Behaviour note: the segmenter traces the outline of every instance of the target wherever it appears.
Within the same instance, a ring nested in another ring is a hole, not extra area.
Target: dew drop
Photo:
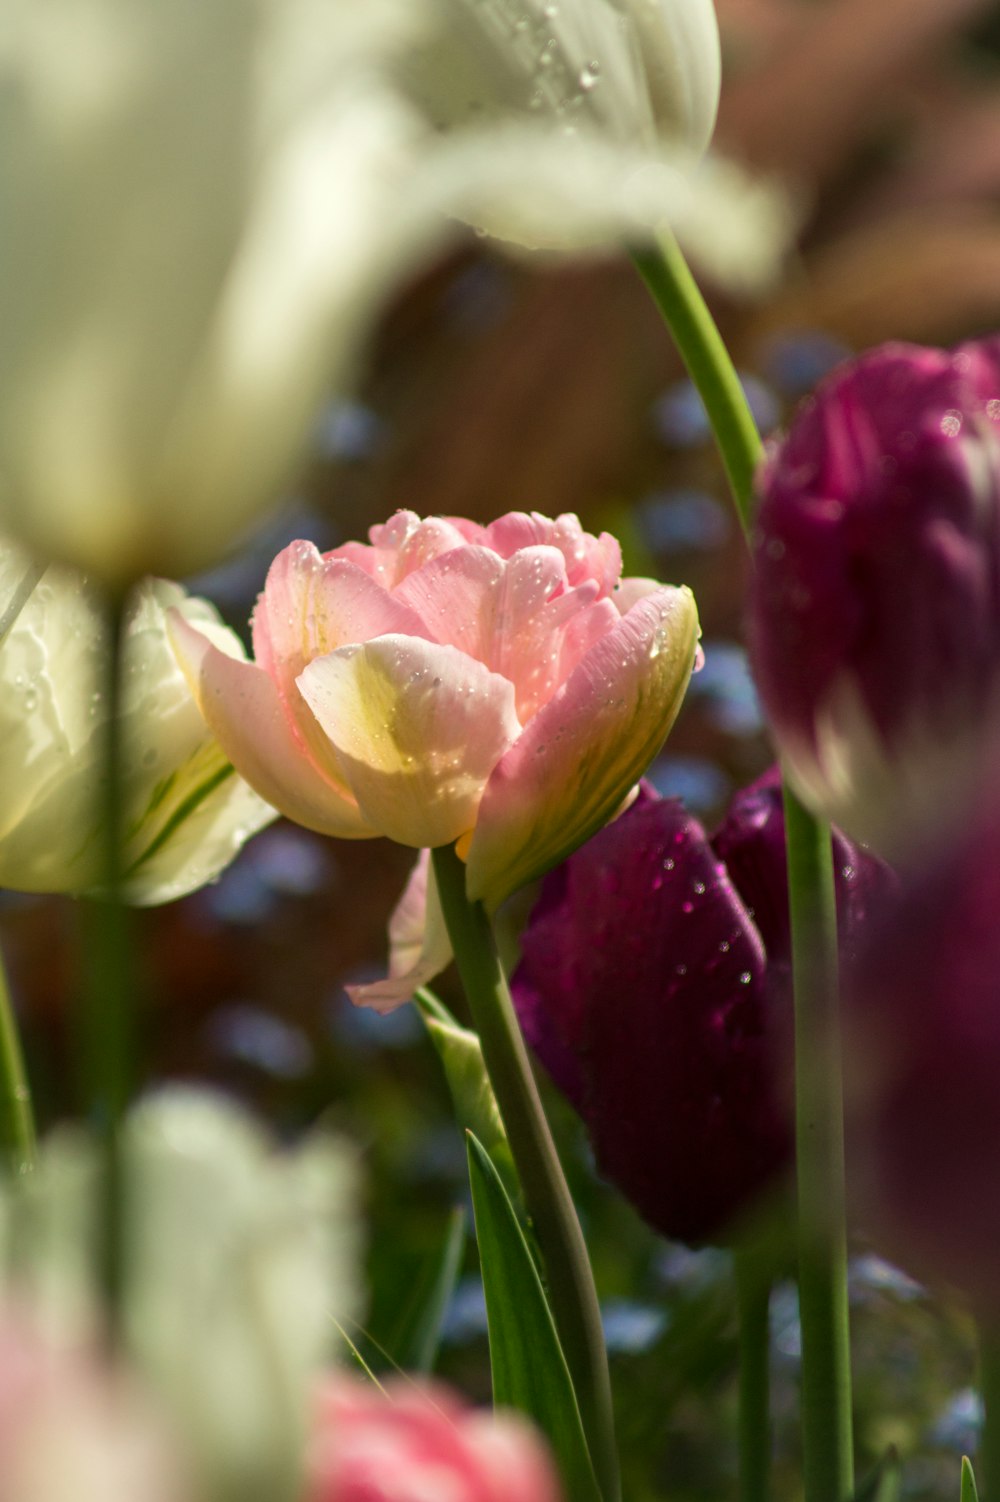
[[[703,895],[706,890],[706,886],[704,882],[700,881],[695,881],[692,885],[692,889],[696,895]]]
[[[675,968],[675,974],[682,977],[687,974],[688,970],[687,965],[682,963],[677,965]]]
[[[663,870],[671,871],[675,869],[675,861],[672,857],[668,857],[663,862]]]
[[[949,409],[941,419],[940,427],[942,434],[947,437],[957,436],[963,426],[963,417],[961,412],[956,409]]]
[[[600,66],[598,60],[591,60],[586,63],[579,76],[580,87],[586,92],[591,91],[599,83]]]
[[[742,972],[739,977],[740,984],[745,985],[749,985],[752,979],[751,971],[747,970]]]

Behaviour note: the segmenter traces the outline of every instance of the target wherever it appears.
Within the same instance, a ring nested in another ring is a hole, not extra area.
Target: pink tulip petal
[[[580,615],[591,608],[599,587],[589,579],[575,589],[568,589],[565,560],[557,547],[527,546],[505,562],[490,550],[470,545],[441,556],[407,577],[394,596],[412,607],[434,640],[457,647],[514,683],[518,717],[524,724],[552,695],[583,652],[579,652],[567,663],[565,641]],[[602,631],[610,628],[617,618],[609,606],[607,618],[601,614]],[[596,636],[588,636],[585,645],[588,649]]]
[[[419,848],[450,844],[473,826],[483,789],[498,761],[520,732],[511,683],[456,649],[411,637],[388,635],[363,644],[345,647],[309,664],[297,680],[304,697],[335,748],[349,784],[371,825],[397,842]]]
[[[393,590],[413,571],[422,567],[439,555],[465,545],[469,538],[451,519],[433,517],[422,521],[414,512],[400,510],[386,523],[369,529],[370,545],[349,542],[333,550],[327,558],[348,560],[354,563],[387,589]]]
[[[294,736],[274,682],[262,668],[221,651],[174,609],[169,616],[170,639],[204,718],[237,770],[262,797],[294,821],[318,832],[343,838],[366,838],[377,834],[360,812],[348,790],[331,784],[303,754]]]
[[[695,661],[698,631],[696,606],[688,589],[663,588],[641,599],[590,651],[553,699],[535,716],[497,766],[486,787],[468,852],[467,888],[469,897],[495,908],[506,896],[565,857],[609,819],[660,747],[678,711]]]
[[[622,563],[619,543],[609,534],[604,532],[597,538],[585,532],[576,516],[568,513],[552,520],[540,515],[513,512],[498,519],[485,529],[484,542],[505,558],[510,558],[518,549],[539,545],[558,547],[565,559],[569,584],[575,585],[589,579],[599,582],[602,595],[611,593],[620,578]]]
[[[381,1013],[389,1012],[410,999],[419,987],[427,984],[445,969],[452,959],[452,952],[432,870],[429,850],[423,850],[402,893],[389,922],[390,956],[388,977],[374,982],[345,987],[354,1005],[370,1007]]]
[[[274,680],[294,738],[322,776],[351,800],[334,750],[303,701],[296,680],[307,663],[342,646],[392,632],[422,636],[427,634],[419,618],[358,566],[342,558],[324,558],[310,541],[295,541],[283,550],[273,562],[253,616],[254,659]]]

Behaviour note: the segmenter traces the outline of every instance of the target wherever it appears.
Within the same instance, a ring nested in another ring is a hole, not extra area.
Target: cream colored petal
[[[373,829],[405,845],[431,848],[453,842],[473,826],[482,791],[495,765],[519,731],[512,684],[455,648],[408,637],[388,635],[367,643],[343,648],[309,664],[298,680],[302,694],[333,744],[359,807]]]

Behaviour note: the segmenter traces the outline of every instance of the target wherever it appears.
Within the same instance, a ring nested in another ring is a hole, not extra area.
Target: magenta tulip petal
[[[517,1011],[529,1040],[588,1125],[599,1167],[659,1231],[691,1243],[720,1239],[789,1160],[789,1116],[777,1082],[787,1008],[774,1009],[764,951],[754,924],[698,823],[676,801],[643,798],[549,876],[522,940],[523,958],[512,983]]]
[[[496,763],[520,731],[511,683],[456,649],[405,636],[391,635],[341,649],[308,664],[298,680],[303,696],[332,743],[360,807],[373,827],[404,845],[431,848],[453,842],[474,825],[483,789]]]
[[[697,612],[689,590],[663,588],[639,601],[590,651],[561,688],[535,716],[497,766],[486,787],[468,852],[467,895],[494,907],[513,891],[557,863],[610,818],[660,747],[678,711],[694,664],[698,633]]]
[[[956,801],[975,786],[987,722],[1000,719],[1000,444],[996,343],[989,341],[950,352],[904,344],[887,344],[837,368],[798,412],[785,439],[772,447],[757,479],[760,496],[749,604],[749,646],[754,675],[788,773],[806,804],[879,850],[905,855],[954,817]]]
[[[224,750],[246,781],[268,802],[295,821],[318,832],[342,838],[366,838],[378,833],[365,819],[347,788],[333,786],[307,756],[292,732],[275,683],[262,668],[221,651],[176,611],[170,613],[170,634],[173,647],[205,719]]]

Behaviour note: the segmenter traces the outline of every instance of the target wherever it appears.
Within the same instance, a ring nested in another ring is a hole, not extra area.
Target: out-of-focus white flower
[[[676,214],[678,180],[687,181],[710,140],[719,97],[719,38],[711,0],[437,0],[438,31],[410,54],[404,73],[408,88],[442,136],[433,165],[438,193],[451,210],[491,235],[528,248],[571,250],[648,237]]]
[[[267,1134],[242,1107],[210,1092],[174,1087],[144,1101],[127,1118],[124,1141],[127,1223],[124,1325],[126,1351],[163,1405],[199,1478],[199,1497],[246,1502],[283,1502],[296,1494],[316,1380],[340,1345],[339,1326],[361,1313],[360,1256],[357,1174],[353,1152],[337,1139],[317,1133],[293,1151],[277,1152]],[[7,1201],[8,1259],[13,1284],[45,1320],[53,1337],[80,1341],[99,1327],[94,1256],[100,1157],[90,1138],[66,1127],[43,1143],[37,1169]]]
[[[19,549],[0,542],[0,622],[7,625],[0,642],[0,885],[26,891],[85,892],[101,884],[103,855],[99,824],[106,713],[102,690],[105,645],[100,607],[84,578],[54,566],[36,583],[37,572]],[[214,879],[250,836],[277,816],[235,773],[199,713],[165,635],[165,611],[173,606],[222,646],[235,650],[236,640],[209,604],[164,581],[148,581],[137,593],[127,626],[124,661],[123,735],[126,885],[128,900],[146,905],[171,900]]]
[[[426,191],[455,215],[516,248],[572,252],[650,243],[669,228],[705,272],[732,290],[753,293],[772,281],[797,224],[798,210],[779,183],[752,177],[730,161],[706,155],[720,94],[719,38],[712,0],[436,0],[437,31],[408,54],[402,77],[412,97],[440,133],[436,149],[426,154]]]
[[[295,458],[318,402],[354,351],[357,334],[408,248],[388,220],[415,119],[375,70],[382,59],[408,44],[420,19],[420,0],[52,0],[5,0],[0,25],[0,93],[3,99],[0,196],[0,515],[41,557],[63,559],[119,586],[148,572],[181,576],[214,561],[273,496]]]

